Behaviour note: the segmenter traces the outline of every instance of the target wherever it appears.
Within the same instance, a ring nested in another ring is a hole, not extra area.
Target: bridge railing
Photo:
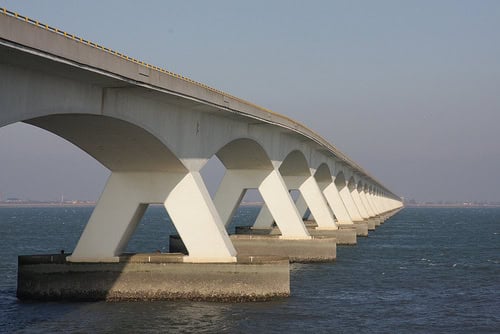
[[[83,38],[60,29],[51,26],[9,10],[5,8],[0,8],[0,13],[10,16],[34,25],[40,28],[47,30],[75,41],[114,55],[124,60],[132,62],[153,70],[166,74],[170,76],[190,83],[235,100],[244,104],[249,105],[258,109],[286,119],[298,127],[305,127],[305,126],[296,121],[281,114],[279,114],[271,110],[242,99],[189,78],[137,59]]]
[[[72,40],[100,50],[107,53],[111,54],[124,60],[132,62],[152,70],[160,72],[172,77],[185,81],[234,100],[238,102],[252,107],[283,119],[292,124],[293,128],[307,137],[327,148],[339,159],[352,167],[383,187],[382,184],[351,159],[320,136],[314,133],[302,124],[284,115],[275,112],[271,110],[242,99],[189,78],[162,68],[134,58],[78,36],[57,28],[51,26],[9,10],[0,6],[0,13],[26,22],[35,26],[57,34]]]

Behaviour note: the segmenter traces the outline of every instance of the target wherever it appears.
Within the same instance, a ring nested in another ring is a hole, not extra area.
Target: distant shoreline
[[[4,202],[0,203],[0,208],[3,207],[58,207],[91,207],[96,205],[96,203],[92,202],[87,202],[67,203],[63,203],[41,202],[31,202],[11,203],[7,203]]]
[[[500,204],[448,204],[405,204],[405,206],[403,207],[410,208],[500,208]]]
[[[0,208],[23,207],[92,207],[96,206],[97,202],[67,202],[63,203],[57,202],[0,202]],[[262,206],[264,203],[256,202],[244,202],[239,205],[244,206]],[[149,204],[152,205],[162,205],[160,204]]]
[[[0,208],[23,207],[92,207],[96,206],[97,202],[67,202],[63,203],[57,202],[0,202]],[[500,204],[405,204],[405,208],[500,208]],[[242,206],[261,206],[264,204],[261,202],[244,202],[239,205]],[[153,206],[162,204],[149,204]]]

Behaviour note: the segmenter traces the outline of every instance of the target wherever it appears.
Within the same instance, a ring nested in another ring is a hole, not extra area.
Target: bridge
[[[0,11],[0,127],[17,122],[24,122],[42,128],[63,138],[85,151],[110,170],[111,174],[100,198],[72,254],[64,259],[69,263],[118,263],[139,221],[150,204],[164,204],[186,250],[180,261],[184,263],[238,263],[238,240],[229,237],[226,228],[248,189],[258,189],[265,203],[251,231],[270,230],[275,223],[281,241],[311,241],[315,234],[329,231],[354,230],[357,235],[364,235],[403,206],[401,200],[373,176],[313,131],[289,118],[190,79],[135,59],[74,35],[4,9]],[[214,155],[221,161],[227,171],[213,199],[209,194],[199,171]],[[302,218],[309,211],[314,220],[313,229]],[[294,202],[289,190],[298,190],[301,196]]]

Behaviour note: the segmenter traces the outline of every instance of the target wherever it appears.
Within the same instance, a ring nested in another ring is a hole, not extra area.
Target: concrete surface
[[[19,256],[17,297],[23,300],[105,300],[110,301],[133,300],[162,300],[175,299],[231,301],[262,300],[290,296],[289,260],[281,257],[238,257],[237,263],[182,263],[183,256],[179,254],[153,254],[122,255],[117,263],[71,263],[65,261],[65,255]]]
[[[310,239],[284,239],[277,235],[254,234],[256,235],[231,235],[230,238],[239,256],[273,256],[288,257],[291,262],[324,262],[335,261],[336,257],[336,239],[331,237],[313,237]],[[184,253],[186,250],[181,239],[177,236],[170,236],[170,252],[179,252]]]

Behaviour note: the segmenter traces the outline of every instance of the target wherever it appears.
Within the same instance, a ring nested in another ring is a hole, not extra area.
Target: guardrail
[[[20,20],[75,41],[103,51],[118,57],[124,60],[132,62],[143,66],[149,69],[157,71],[178,79],[185,81],[234,100],[270,114],[286,120],[294,125],[293,128],[307,137],[317,142],[325,146],[337,157],[347,164],[361,172],[387,190],[384,186],[368,173],[360,166],[320,136],[312,131],[302,124],[286,116],[260,106],[204,84],[154,65],[141,61],[111,49],[69,33],[57,28],[48,25],[6,9],[0,6],[0,13]],[[306,130],[302,132],[299,128]],[[308,131],[312,134],[307,134]]]
[[[98,44],[85,39],[76,35],[68,33],[62,30],[40,22],[12,11],[10,11],[5,8],[0,8],[0,13],[10,16],[34,25],[38,27],[52,32],[65,37],[111,54],[120,58],[143,66],[149,69],[151,69],[199,86],[211,91],[245,104],[266,112],[286,119],[297,126],[304,127],[305,129],[305,126],[294,120],[288,117],[242,99],[189,78],[139,60]]]
[[[18,19],[55,33],[73,40],[82,43],[109,53],[126,60],[166,74],[173,77],[178,78],[205,88],[232,98],[239,99],[224,92],[213,88],[209,86],[191,79],[175,73],[139,60],[103,46],[62,30],[40,22],[30,18],[8,10],[5,8],[1,8],[0,12],[4,14]]]

